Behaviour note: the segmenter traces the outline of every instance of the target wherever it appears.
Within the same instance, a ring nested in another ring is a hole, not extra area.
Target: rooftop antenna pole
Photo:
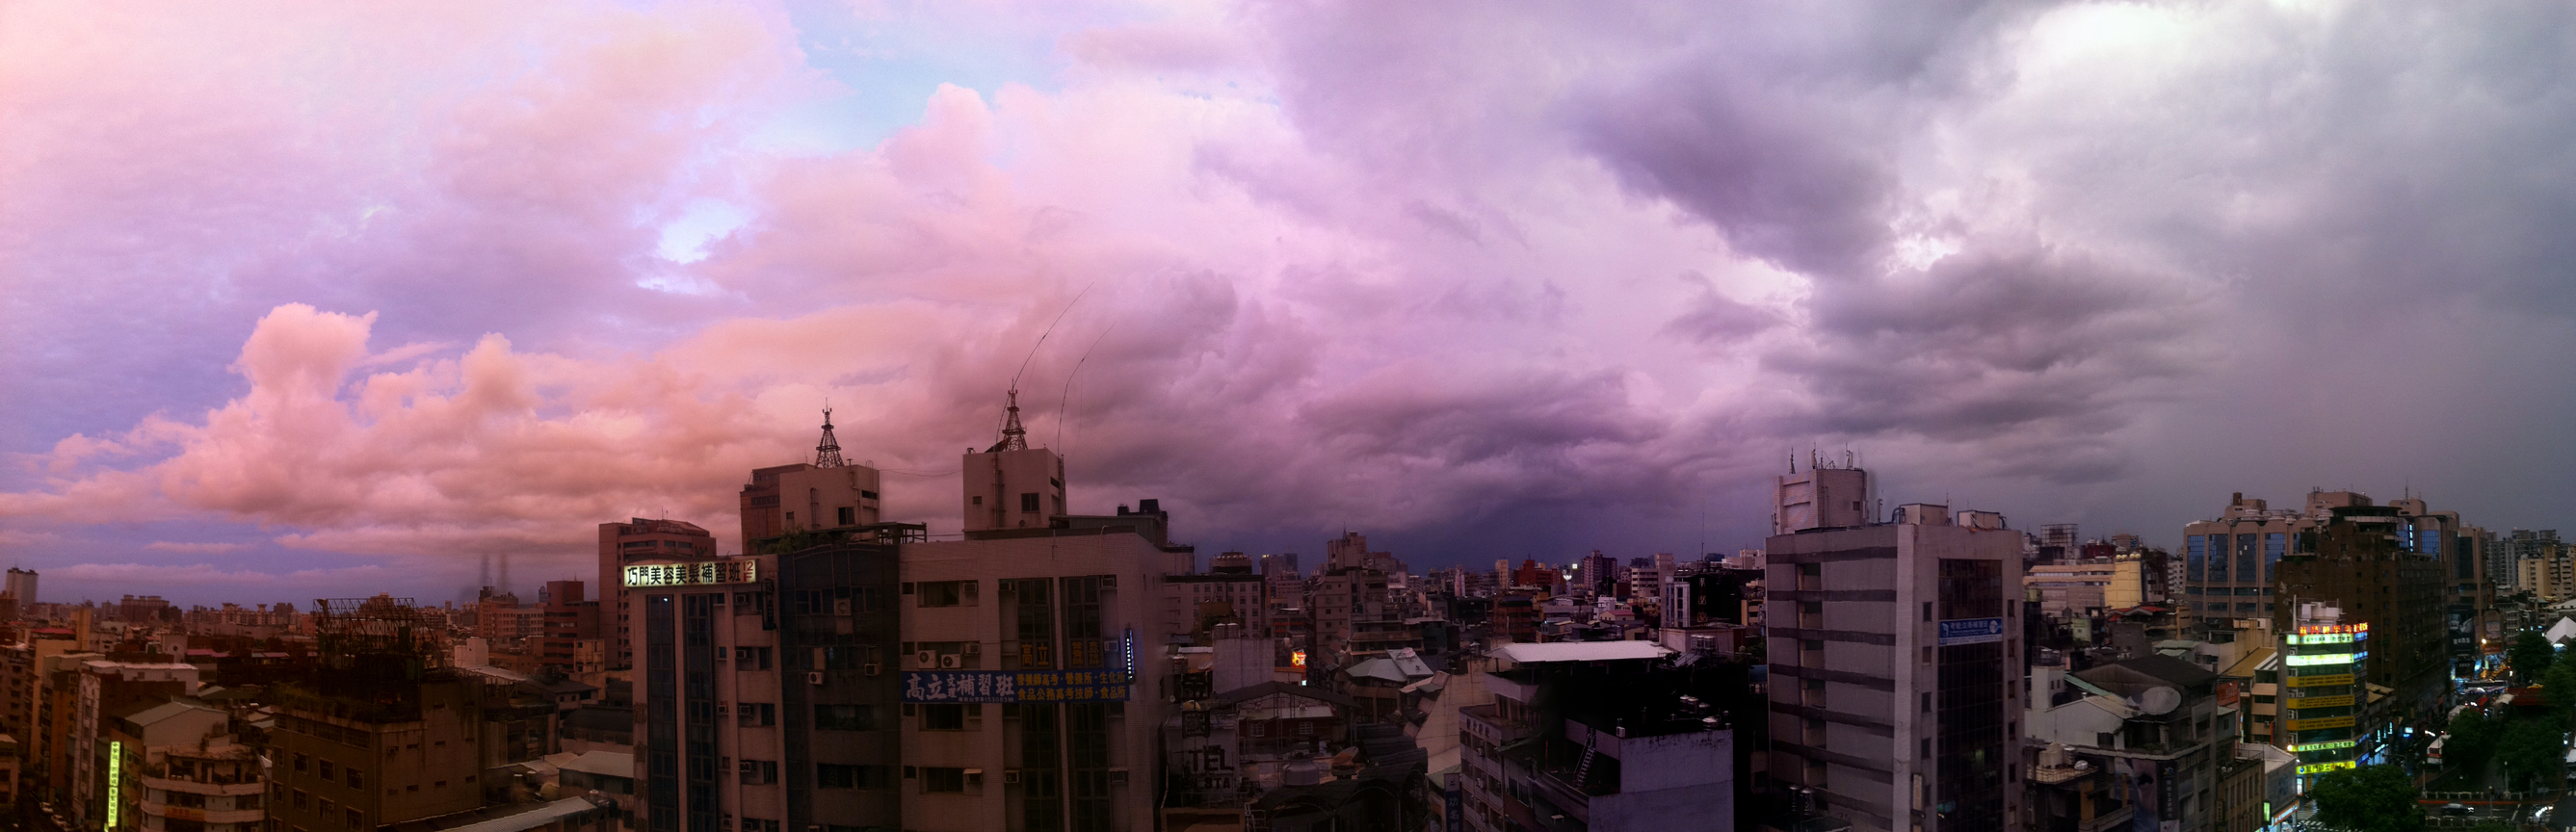
[[[1069,407],[1069,391],[1074,380],[1092,352],[1110,331],[1114,331],[1114,324],[1102,332],[1086,350],[1073,370],[1068,374],[1060,400],[1060,406],[1056,444],[1061,448],[1063,444],[1062,437],[1067,411]]]
[[[1018,384],[1035,355],[1065,315],[1086,295],[1092,286],[1087,284],[1085,289],[1067,305],[1042,333],[1012,379],[1007,392],[1006,419],[1001,432],[1001,440],[987,452],[1026,449],[1025,432],[1018,417],[1019,409],[1016,403],[1016,397]]]

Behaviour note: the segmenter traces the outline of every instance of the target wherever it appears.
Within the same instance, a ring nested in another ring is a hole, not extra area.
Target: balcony
[[[1507,717],[1503,714],[1500,705],[1486,704],[1459,709],[1461,715],[1485,727],[1490,739],[1498,746],[1528,737],[1536,731],[1536,726],[1528,722]]]
[[[211,782],[177,780],[148,776],[140,779],[147,788],[191,794],[236,796],[261,794],[266,786],[263,780],[256,778],[216,778]]]
[[[150,801],[138,801],[138,807],[146,816],[209,823],[256,823],[265,818],[263,809],[252,809],[211,810],[187,807],[176,807]]]

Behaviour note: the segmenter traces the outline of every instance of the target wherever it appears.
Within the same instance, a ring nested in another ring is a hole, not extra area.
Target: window
[[[293,759],[293,766],[294,770],[300,773],[309,771],[310,760],[306,754],[299,752],[294,754]]]
[[[972,727],[969,717],[970,711],[980,712],[980,704],[925,704],[920,706],[921,730],[968,730]],[[974,715],[980,718],[980,713]]]
[[[327,799],[317,799],[317,814],[326,820],[336,815],[338,808],[334,801]]]
[[[1021,512],[1036,512],[1040,510],[1039,493],[1021,493]]]
[[[736,705],[738,724],[742,727],[766,727],[776,725],[776,707],[774,703],[746,703]]]
[[[876,729],[874,708],[866,705],[840,705],[816,704],[814,726],[819,730],[863,731]]]
[[[346,827],[350,829],[359,829],[363,828],[363,815],[358,809],[346,809],[345,813]]]
[[[292,803],[296,810],[305,810],[311,807],[311,795],[305,790],[297,789],[292,792]]]
[[[852,789],[859,788],[860,777],[859,772],[861,766],[827,764],[818,764],[817,787],[823,789]]]
[[[966,784],[966,772],[965,768],[945,767],[922,767],[921,772],[922,792],[927,793],[964,793]]]
[[[346,771],[346,782],[352,788],[364,788],[366,784],[365,777],[362,771],[354,767],[348,767]]]
[[[918,582],[917,587],[917,607],[975,606],[978,602],[978,581],[957,581]]]
[[[838,525],[843,526],[857,525],[855,508],[845,506],[837,508],[837,517]]]
[[[741,760],[739,764],[740,783],[746,785],[764,785],[776,783],[778,778],[778,764],[774,761]]]

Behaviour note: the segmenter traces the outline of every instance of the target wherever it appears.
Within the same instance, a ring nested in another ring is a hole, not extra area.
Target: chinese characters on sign
[[[1998,642],[2003,641],[2004,629],[2003,618],[1948,619],[1938,622],[1938,645],[1947,646]]]
[[[712,562],[665,564],[637,564],[624,567],[623,580],[626,587],[651,587],[751,583],[759,581],[757,561],[745,559]]]
[[[1042,702],[1108,702],[1128,700],[1129,673],[1112,670],[1028,671],[977,671],[912,671],[903,673],[902,701],[909,703],[1019,703]]]

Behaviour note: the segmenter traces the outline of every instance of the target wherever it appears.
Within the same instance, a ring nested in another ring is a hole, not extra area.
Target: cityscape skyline
[[[2168,548],[2237,493],[2294,506],[2310,488],[2420,497],[2485,529],[2554,528],[2576,471],[2551,437],[2569,402],[2576,301],[2563,272],[2570,123],[2547,76],[2571,69],[2565,17],[2541,6],[2397,11],[2366,6],[1714,9],[1599,11],[1095,6],[976,11],[796,3],[762,7],[459,7],[426,17],[18,8],[0,36],[0,122],[16,125],[0,176],[0,376],[0,557],[44,573],[54,596],[286,602],[393,587],[443,600],[505,553],[521,586],[582,575],[595,525],[641,515],[693,521],[732,541],[731,502],[749,470],[808,458],[827,401],[847,456],[887,472],[885,516],[950,532],[956,450],[991,443],[1015,375],[1032,444],[1064,453],[1076,513],[1158,498],[1202,551],[1304,552],[1348,528],[1425,567],[1756,547],[1768,532],[1769,481],[1797,454],[1859,452],[1888,499],[2003,512],[2018,529],[2065,521]]]

